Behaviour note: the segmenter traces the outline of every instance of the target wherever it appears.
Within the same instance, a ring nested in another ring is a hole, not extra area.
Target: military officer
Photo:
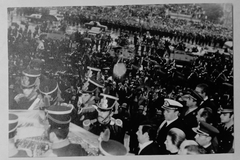
[[[214,147],[213,141],[215,137],[219,134],[219,130],[211,125],[203,121],[201,121],[198,127],[193,128],[192,130],[196,133],[195,140],[199,145],[205,148],[207,154],[212,154],[216,153],[216,149]]]
[[[84,84],[82,88],[79,92],[78,102],[77,105],[78,115],[78,119],[76,122],[76,124],[82,127],[83,126],[82,122],[86,119],[92,120],[96,118],[98,114],[96,108],[96,102],[94,101],[98,101],[99,97],[100,92],[101,93],[104,86],[98,81],[94,79],[94,77],[90,78],[88,78],[88,79]]]
[[[41,100],[39,95],[38,92],[37,93],[40,84],[40,80],[39,78],[41,74],[40,71],[33,69],[28,68],[22,72],[23,76],[21,77],[20,84],[21,89],[22,93],[17,94],[14,98],[14,101],[12,106],[10,106],[10,109],[17,109],[32,110],[38,108],[40,101]]]
[[[233,109],[232,105],[229,104],[220,110],[220,118],[221,122],[219,126],[218,125],[219,133],[217,137],[218,139],[218,153],[228,153],[233,146],[234,134],[234,116]]]
[[[123,125],[123,124],[122,120],[118,119],[115,119],[112,117],[114,113],[118,98],[111,95],[109,95],[101,93],[101,95],[100,93],[101,98],[100,102],[97,104],[97,108],[98,114],[97,118],[91,121],[91,123],[89,127],[89,131],[97,135],[99,135],[107,129],[111,130],[110,131],[110,139],[115,140],[123,144],[124,142],[124,137],[125,133],[122,127]]]
[[[86,156],[88,155],[86,151],[84,150],[80,144],[74,144],[70,142],[67,136],[68,136],[69,130],[69,126],[71,119],[71,114],[73,107],[74,106],[62,105],[53,105],[46,109],[48,121],[50,126],[48,130],[48,137],[50,141],[51,143],[52,141],[51,149],[45,154],[49,154],[49,152],[51,152],[58,157],[78,156]]]
[[[184,123],[185,127],[185,131],[187,139],[195,140],[194,139],[195,134],[192,130],[193,127],[197,127],[198,126],[198,122],[196,118],[196,116],[200,108],[199,106],[202,100],[203,100],[202,98],[196,91],[192,90],[189,90],[180,98],[185,102],[186,106],[182,112],[180,117],[181,117]]]
[[[53,79],[44,79],[44,81],[42,81],[39,87],[39,91],[42,97],[41,101],[41,105],[39,107],[40,109],[44,109],[47,108],[52,105],[56,105],[62,103],[63,101],[63,99],[61,97],[61,92],[57,81]]]
[[[164,99],[164,103],[162,107],[164,110],[163,114],[164,116],[164,120],[160,125],[157,131],[157,133],[156,140],[161,149],[162,154],[167,154],[166,148],[164,143],[166,139],[168,131],[172,128],[178,128],[183,130],[184,126],[183,127],[183,122],[179,117],[180,110],[182,109],[183,105],[177,101],[176,101],[172,99],[166,99],[168,98]]]

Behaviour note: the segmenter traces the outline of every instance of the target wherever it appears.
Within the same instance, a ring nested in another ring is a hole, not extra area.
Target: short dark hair
[[[154,141],[155,140],[157,131],[155,127],[154,127],[150,124],[140,124],[140,126],[144,126],[142,128],[142,134],[146,133],[147,132],[149,136],[149,140],[153,140]]]
[[[206,154],[206,152],[205,148],[199,145],[189,145],[184,148],[187,150],[187,154],[195,153],[196,154]]]
[[[203,83],[199,84],[195,87],[198,87],[202,89],[202,93],[206,93],[208,96],[209,92],[209,86],[207,84]]]
[[[58,139],[66,139],[69,132],[69,127],[60,128],[54,127],[51,126],[49,129],[49,135],[51,132],[55,133]]]
[[[207,123],[209,123],[209,124],[213,122],[213,121],[212,117],[213,119],[212,115],[213,117],[212,109],[208,107],[204,108],[202,109],[204,109],[201,115],[200,116],[205,118]]]

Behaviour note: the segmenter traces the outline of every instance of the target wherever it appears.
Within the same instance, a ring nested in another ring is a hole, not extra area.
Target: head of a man
[[[111,120],[112,114],[113,113],[112,110],[98,110],[98,119],[97,117],[98,122],[102,124],[106,124]]]
[[[201,146],[205,147],[211,144],[212,141],[215,136],[219,133],[218,129],[211,125],[203,121],[200,121],[199,126],[192,129],[196,134],[195,139],[197,143]]]
[[[41,74],[39,71],[32,69],[28,68],[22,72],[23,76],[21,78],[21,85],[23,93],[25,96],[26,97],[30,97],[35,90],[36,92],[36,88],[39,86],[40,82],[39,78]]]
[[[51,125],[48,131],[48,135],[50,142],[55,143],[53,142],[58,142],[58,141],[66,139],[69,132],[69,127],[60,128],[58,127],[53,127]]]
[[[198,146],[197,142],[193,140],[185,140],[181,143],[180,148],[178,154],[183,155],[187,155],[188,153],[188,149],[186,149],[186,147],[191,146],[193,145]]]
[[[71,115],[73,108],[73,106],[63,105],[53,105],[45,109],[48,120],[50,126],[48,130],[48,137],[51,142],[57,142],[57,141],[66,139],[67,136],[69,132],[69,127],[71,120]]]
[[[201,146],[206,146],[210,144],[211,144],[212,137],[208,135],[198,133],[197,135],[196,133],[195,139],[197,143]]]
[[[173,153],[178,152],[181,144],[185,139],[186,136],[184,132],[181,130],[177,128],[174,128],[170,129],[168,133],[165,141],[166,149],[171,152]]]
[[[181,100],[185,102],[186,106],[192,108],[190,107],[195,107],[199,106],[199,105],[203,99],[197,92],[193,90],[190,90],[186,92],[181,98]]]
[[[152,125],[148,124],[142,124],[138,127],[138,131],[136,132],[138,141],[141,145],[142,144],[149,141],[154,140],[156,136],[156,130]]]
[[[181,108],[183,107],[182,104],[177,101],[170,99],[164,99],[164,103],[162,107],[164,110],[163,114],[166,121],[171,121],[177,118],[178,118],[180,111]]]
[[[101,99],[99,103],[97,105],[98,117],[97,119],[99,123],[105,124],[109,122],[110,122],[111,118],[114,113],[114,111],[116,108],[118,104],[117,102],[118,98],[114,96],[106,94],[101,93],[100,95]]]
[[[208,107],[204,108],[201,108],[197,113],[196,118],[198,122],[203,121],[207,122],[208,123],[212,123],[212,109]]]
[[[209,88],[207,84],[201,83],[203,84],[198,84],[195,89],[195,90],[204,100],[208,95],[208,88]]]
[[[220,117],[221,123],[226,124],[232,122],[233,122],[234,118],[234,116],[233,112],[222,112],[220,115]]]
[[[231,104],[226,104],[224,107],[220,108],[219,112],[220,116],[220,120],[222,124],[229,124],[234,122],[234,116],[233,105]]]

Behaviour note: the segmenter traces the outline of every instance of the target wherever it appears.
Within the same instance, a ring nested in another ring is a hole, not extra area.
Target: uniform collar
[[[170,121],[167,121],[166,119],[167,126],[178,119],[178,117],[176,117],[176,118]]]
[[[67,139],[64,140],[59,142],[56,142],[52,144],[52,149],[57,149],[62,148],[69,145],[70,143],[71,142]]]

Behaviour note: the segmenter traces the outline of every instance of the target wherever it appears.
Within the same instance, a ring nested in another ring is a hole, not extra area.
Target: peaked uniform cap
[[[219,113],[233,113],[233,105],[232,104],[228,104],[225,106],[220,108]]]
[[[203,99],[195,90],[189,89],[191,90],[186,91],[182,97],[183,98],[189,96],[190,96],[198,102],[204,101],[203,100]]]
[[[38,78],[42,75],[41,74],[40,71],[33,69],[27,68],[26,70],[22,71],[23,76],[21,78],[21,84],[22,86],[28,88],[33,87],[38,83],[36,83]]]
[[[110,141],[101,141],[99,145],[99,148],[102,154],[106,156],[123,156],[127,154],[127,150],[124,145],[117,141],[113,140],[108,140]]]
[[[97,71],[97,72],[101,71],[101,69],[88,66],[86,67],[90,70]]]
[[[119,99],[119,98],[116,97],[111,95],[101,93],[100,96],[102,96],[101,101],[100,99],[100,103],[97,104],[98,109],[100,109],[102,111],[108,111],[113,109],[113,108],[116,104]]]
[[[213,136],[219,133],[218,129],[211,125],[203,121],[201,121],[198,127],[194,128],[192,128],[193,131],[198,134],[202,134],[208,136]]]
[[[22,72],[24,76],[31,77],[39,77],[41,74],[41,72],[37,70],[29,68],[26,69]]]
[[[88,78],[88,79],[84,84],[81,91],[83,93],[92,93],[98,88],[103,88],[104,87],[102,83],[101,85],[101,82],[98,81],[93,78]]]
[[[58,88],[58,84],[56,80],[50,79],[44,79],[46,80],[41,81],[39,88],[40,93],[47,95],[49,95],[55,92],[55,90],[56,92]]]
[[[164,109],[173,109],[171,110],[175,109],[178,109],[183,107],[183,105],[179,102],[175,100],[169,99],[165,98],[167,99],[164,99],[164,103],[162,107]]]
[[[18,116],[14,114],[10,113],[9,116],[9,133],[15,131],[17,127],[18,123]]]
[[[61,105],[53,105],[46,109],[46,110],[49,123],[52,127],[61,128],[65,128],[69,127],[69,124],[71,120],[71,113],[73,109],[73,106]]]
[[[101,72],[101,69],[88,66],[87,65],[88,70],[85,76],[86,76],[85,79],[91,78],[91,77],[95,76],[99,75],[97,74]]]

